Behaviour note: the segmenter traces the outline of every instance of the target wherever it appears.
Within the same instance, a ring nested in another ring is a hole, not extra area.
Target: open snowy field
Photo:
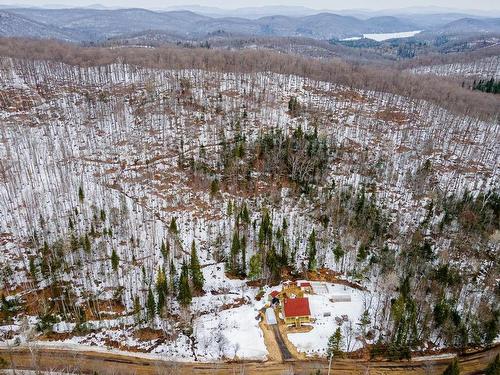
[[[311,324],[313,328],[310,332],[300,333],[288,333],[289,340],[296,346],[298,350],[305,353],[309,356],[318,355],[322,356],[326,354],[328,340],[339,326],[345,338],[343,347],[345,351],[353,351],[362,347],[363,343],[356,339],[355,332],[359,330],[360,318],[365,310],[370,310],[373,300],[370,296],[370,292],[364,292],[347,286],[328,283],[311,283],[316,294],[308,295],[311,313],[315,321]],[[335,319],[347,316],[348,321],[342,321],[340,325]]]
[[[258,324],[260,319],[258,310],[253,305],[250,305],[205,315],[197,319],[194,324],[194,333],[197,339],[197,357],[201,360],[213,361],[219,358],[234,359],[244,359],[265,360],[268,353],[264,341],[262,332]]]

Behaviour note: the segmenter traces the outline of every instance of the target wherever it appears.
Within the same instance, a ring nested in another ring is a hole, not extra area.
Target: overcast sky
[[[99,3],[105,6],[117,7],[165,8],[170,6],[189,5],[198,4],[204,6],[211,6],[225,8],[233,8],[253,6],[279,5],[298,6],[304,6],[316,9],[328,9],[335,10],[364,8],[365,9],[383,9],[428,6],[435,6],[459,9],[500,10],[500,0],[426,0],[316,0],[254,0],[250,1],[246,0],[0,0],[0,4],[19,4],[32,5],[65,4],[73,6],[87,5]]]

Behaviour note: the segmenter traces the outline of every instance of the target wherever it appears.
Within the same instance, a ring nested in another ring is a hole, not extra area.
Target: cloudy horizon
[[[476,0],[473,5],[469,0],[437,0],[432,1],[410,0],[381,0],[375,3],[371,0],[351,0],[347,7],[345,2],[338,1],[318,0],[290,0],[285,2],[278,0],[254,0],[250,5],[247,1],[239,0],[234,0],[228,5],[228,1],[220,0],[206,0],[190,1],[172,0],[168,1],[156,0],[145,0],[141,1],[133,0],[104,0],[100,1],[92,0],[75,0],[71,1],[65,0],[0,0],[0,5],[15,5],[49,7],[53,6],[84,7],[99,5],[105,7],[160,9],[164,8],[179,7],[187,7],[185,8],[200,7],[212,7],[226,9],[228,10],[247,7],[261,7],[270,6],[277,7],[281,6],[292,7],[303,7],[318,10],[363,10],[376,11],[394,9],[417,8],[426,8],[430,7],[451,9],[458,10],[477,10],[479,11],[500,10],[500,2],[495,3],[491,0]]]

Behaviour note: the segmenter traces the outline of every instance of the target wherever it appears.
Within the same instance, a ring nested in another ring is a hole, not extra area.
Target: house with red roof
[[[283,314],[286,325],[293,325],[298,328],[304,323],[311,323],[311,315],[308,298],[285,298],[283,305]]]

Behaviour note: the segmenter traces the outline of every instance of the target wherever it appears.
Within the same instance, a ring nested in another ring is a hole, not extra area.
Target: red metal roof
[[[275,290],[270,293],[270,294],[272,297],[276,297],[279,293],[279,292]]]
[[[302,282],[301,284],[300,282],[300,287],[311,287],[311,284],[308,282]]]
[[[294,317],[309,316],[311,315],[310,311],[308,298],[295,298],[291,299],[285,299],[284,304],[284,313],[285,317]]]

